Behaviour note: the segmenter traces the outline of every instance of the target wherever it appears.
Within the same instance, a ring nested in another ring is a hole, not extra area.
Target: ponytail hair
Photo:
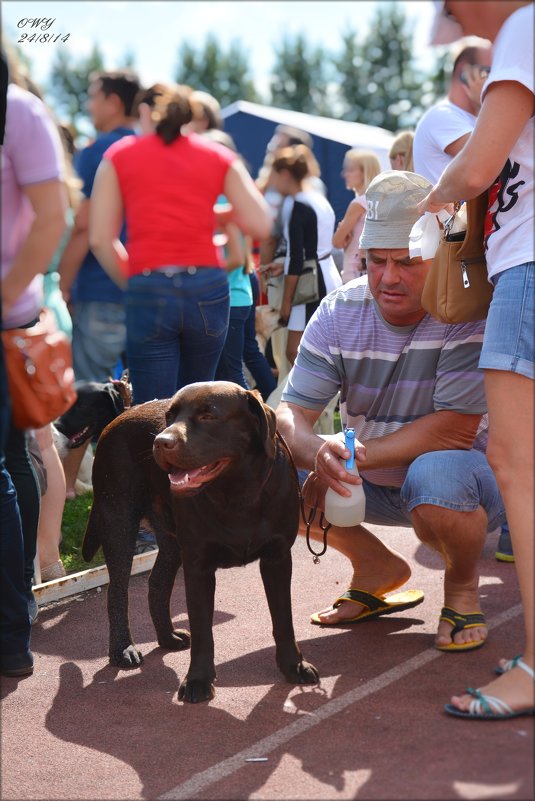
[[[273,161],[271,167],[277,173],[287,170],[296,181],[300,182],[311,173],[311,151],[304,145],[297,145],[283,148],[275,152]]]
[[[189,86],[175,84],[169,85],[158,83],[140,93],[136,99],[136,109],[143,102],[151,108],[151,117],[155,125],[155,133],[168,145],[180,137],[182,127],[192,120],[192,107],[190,100],[192,90]]]

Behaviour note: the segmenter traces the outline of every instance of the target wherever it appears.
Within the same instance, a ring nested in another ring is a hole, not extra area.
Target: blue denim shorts
[[[124,304],[91,301],[75,303],[73,311],[72,353],[75,379],[102,382],[108,381],[109,376],[113,375],[116,364],[126,349],[126,314]]]
[[[535,334],[534,330],[535,310],[535,264],[531,262],[508,269],[495,276],[494,281],[495,287],[486,325],[482,350],[479,362],[479,368],[499,370],[517,373],[531,379],[535,379]]]
[[[482,505],[488,517],[487,531],[493,531],[505,521],[505,510],[495,478],[484,453],[477,451],[448,450],[425,453],[416,458],[409,468],[404,482],[401,488],[380,486],[363,479],[366,502],[365,523],[386,526],[412,526],[410,512],[419,505],[432,505],[461,512],[472,512]],[[307,477],[308,471],[299,471],[301,483]]]

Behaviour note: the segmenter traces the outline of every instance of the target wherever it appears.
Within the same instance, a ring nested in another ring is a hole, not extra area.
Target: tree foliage
[[[199,49],[185,42],[180,48],[178,64],[173,79],[212,94],[224,107],[238,100],[269,103],[274,106],[318,115],[331,116],[378,126],[394,131],[414,126],[425,109],[446,92],[451,66],[451,54],[447,52],[435,57],[433,67],[424,71],[416,66],[413,30],[402,6],[395,2],[379,2],[364,37],[351,30],[340,34],[340,45],[335,52],[328,52],[324,47],[311,44],[304,33],[284,36],[274,47],[274,64],[270,74],[268,96],[261,96],[254,83],[248,53],[237,39],[225,50],[215,35],[209,35]],[[68,49],[57,49],[47,92],[59,118],[67,118],[77,129],[85,112],[90,72],[105,69],[103,54],[96,43],[89,56],[76,59]],[[134,50],[130,49],[124,54],[122,67],[134,66]]]
[[[402,9],[395,3],[379,4],[371,21],[366,37],[360,43],[352,30],[343,37],[342,53],[335,60],[339,75],[338,81],[343,118],[385,128],[394,131],[413,124],[421,109],[422,77],[414,65],[413,33]]]
[[[270,88],[272,105],[307,113],[329,116],[332,112],[328,95],[330,66],[323,48],[310,46],[302,33],[293,38],[284,37],[281,45],[275,49],[275,63],[271,73]]]
[[[179,83],[188,85],[197,90],[206,91],[217,99],[223,107],[239,100],[258,101],[259,97],[250,74],[249,58],[238,40],[233,41],[226,52],[214,36],[210,35],[206,39],[203,47],[198,51],[186,42],[179,51],[179,62],[174,79]]]
[[[76,127],[80,117],[85,115],[85,109],[88,97],[89,77],[92,72],[104,70],[104,61],[103,56],[96,43],[88,56],[74,60],[69,51],[62,48],[57,48],[51,71],[49,94],[54,98],[58,116],[68,118],[72,125]]]

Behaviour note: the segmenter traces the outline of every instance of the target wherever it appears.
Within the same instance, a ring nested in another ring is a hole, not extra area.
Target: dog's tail
[[[99,527],[96,523],[92,509],[87,523],[82,546],[82,556],[86,562],[90,562],[95,555],[101,544],[101,540],[99,534]]]

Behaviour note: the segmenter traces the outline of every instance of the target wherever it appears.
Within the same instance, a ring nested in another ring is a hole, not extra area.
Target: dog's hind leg
[[[170,600],[176,575],[181,563],[181,552],[176,538],[164,533],[158,537],[158,554],[149,578],[149,606],[151,617],[157,633],[158,644],[165,649],[180,650],[190,647],[190,636],[188,631],[180,629],[173,629],[170,613]]]
[[[103,548],[110,579],[108,590],[107,604],[110,630],[109,637],[109,658],[111,664],[124,668],[137,667],[142,663],[142,655],[135,645],[130,632],[128,614],[128,588],[134,553],[135,542],[140,516],[129,514],[123,506],[117,513],[100,521],[100,525],[107,527],[107,535],[103,538]]]
[[[288,549],[280,558],[273,558],[267,555],[260,558],[260,570],[271,615],[273,627],[273,634],[276,645],[276,660],[279,668],[288,682],[296,684],[316,684],[319,680],[319,675],[316,669],[312,664],[305,661],[295,639],[292,617],[291,602],[291,575],[292,571],[291,554]]]

